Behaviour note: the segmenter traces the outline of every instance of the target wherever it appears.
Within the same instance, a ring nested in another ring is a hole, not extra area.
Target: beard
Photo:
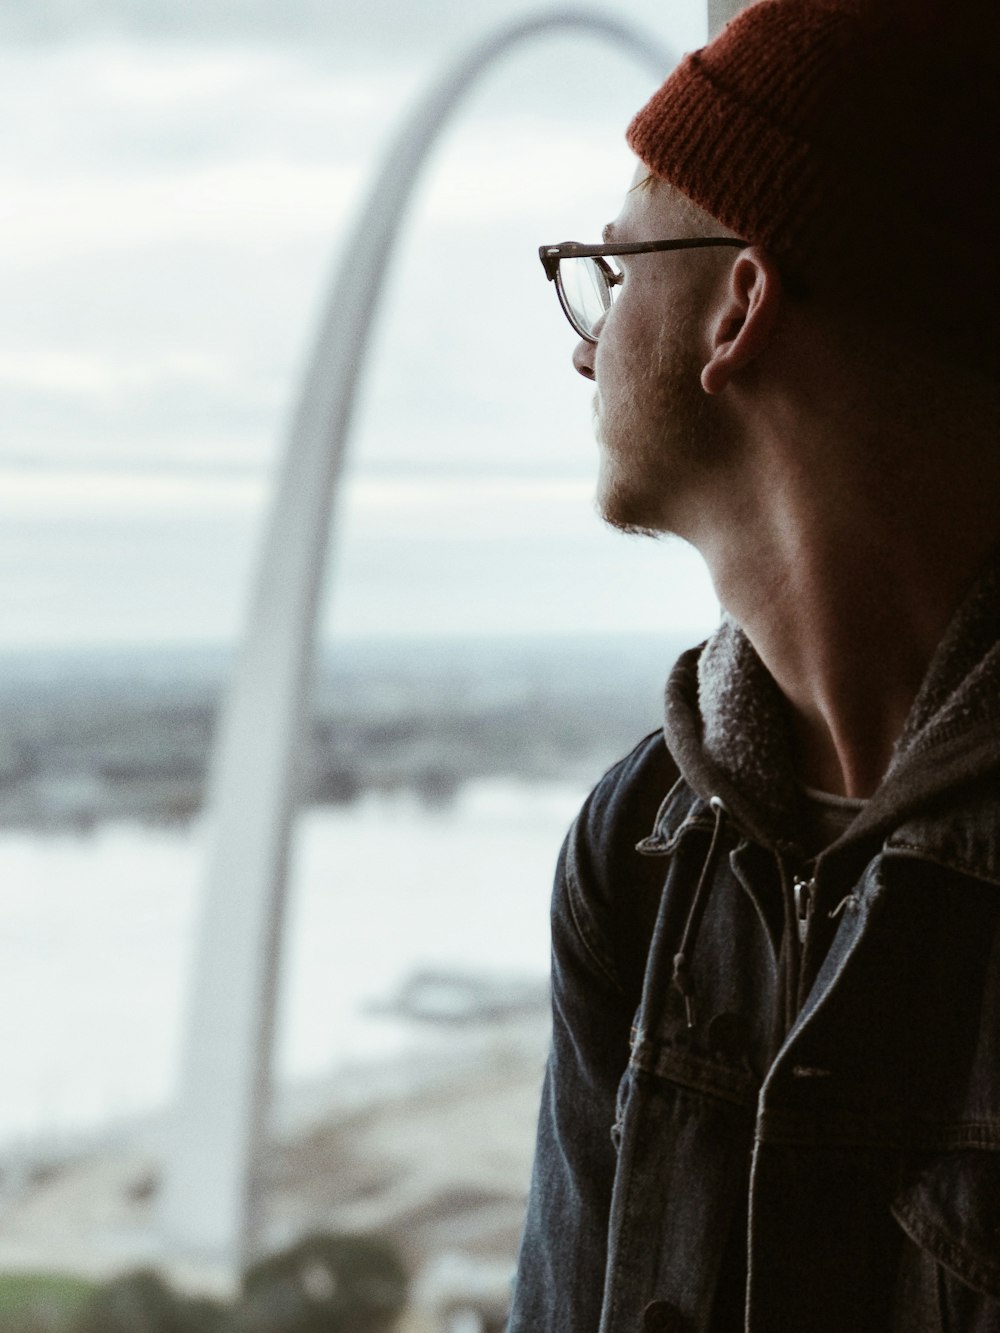
[[[716,467],[725,448],[717,403],[700,386],[701,361],[686,330],[681,328],[654,350],[645,373],[620,384],[604,398],[599,391],[594,400],[594,429],[602,454],[597,504],[603,520],[621,532],[657,537],[669,533],[685,536],[679,515],[697,485]]]

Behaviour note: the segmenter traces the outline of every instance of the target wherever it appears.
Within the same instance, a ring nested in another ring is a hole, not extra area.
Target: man
[[[602,512],[620,529],[680,535],[703,554],[726,614],[710,641],[682,657],[667,682],[665,725],[608,773],[585,804],[561,854],[553,903],[553,1038],[510,1326],[512,1333],[618,1333],[642,1329],[766,1333],[1000,1331],[1000,452],[997,434],[997,47],[993,7],[838,0],[761,0],[677,69],[629,127],[639,169],[603,247],[543,246],[542,261],[579,336],[573,365],[595,384]]]

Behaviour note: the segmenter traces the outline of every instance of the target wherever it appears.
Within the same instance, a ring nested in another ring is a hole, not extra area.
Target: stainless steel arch
[[[404,125],[362,207],[326,308],[295,411],[259,566],[249,620],[233,683],[223,709],[210,780],[208,805],[214,828],[206,896],[191,990],[178,1102],[168,1150],[160,1218],[164,1243],[173,1252],[200,1253],[237,1267],[258,1247],[258,1220],[255,1198],[270,1089],[277,969],[290,832],[296,803],[296,770],[333,501],[349,434],[356,384],[393,243],[423,161],[455,107],[484,71],[514,47],[548,33],[581,30],[604,38],[631,54],[659,80],[675,62],[672,53],[651,37],[601,12],[567,10],[541,14],[501,29],[473,48],[440,81]]]

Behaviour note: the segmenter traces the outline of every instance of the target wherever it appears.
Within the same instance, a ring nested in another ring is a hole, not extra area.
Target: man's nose
[[[594,355],[597,345],[581,339],[575,348],[572,357],[573,366],[578,373],[591,381],[595,380],[594,363]]]

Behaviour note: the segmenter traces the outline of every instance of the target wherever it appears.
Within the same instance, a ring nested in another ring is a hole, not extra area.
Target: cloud
[[[268,462],[277,446],[296,393],[298,374],[334,260],[350,262],[343,241],[410,92],[396,87],[392,106],[380,101],[385,77],[336,79],[287,51],[204,50],[189,44],[156,51],[93,40],[83,45],[0,58],[0,122],[13,123],[20,107],[27,130],[14,147],[5,192],[5,250],[0,256],[0,382],[6,423],[5,456],[73,459]],[[581,127],[568,112],[548,117],[524,110],[516,91],[545,75],[535,58],[512,66],[457,115],[426,167],[386,280],[383,310],[360,404],[356,445],[362,457],[462,461],[474,443],[478,459],[550,457],[558,439],[559,393],[539,384],[535,371],[546,328],[570,345],[534,254],[540,241],[574,231],[596,235],[630,169],[617,126],[642,85],[634,70],[618,66],[620,112],[611,124]],[[525,413],[538,422],[542,449],[524,433]],[[582,78],[600,63],[575,66]]]
[[[407,8],[383,53],[377,25],[396,11],[386,4],[351,8],[352,31],[335,39],[327,5],[297,9],[297,37],[270,44],[253,35],[252,6],[225,25],[223,10],[42,3],[10,9],[39,40],[0,53],[0,124],[7,169],[0,207],[6,245],[0,255],[0,388],[5,424],[2,461],[32,463],[0,476],[0,577],[6,641],[228,635],[235,632],[267,493],[332,272],[351,260],[346,237],[387,147],[443,65],[501,11],[465,8],[453,28],[446,8]],[[598,623],[602,612],[583,594],[559,598],[562,581],[598,579],[592,543],[590,390],[568,366],[573,341],[536,257],[542,241],[594,237],[616,209],[631,168],[621,129],[649,87],[650,75],[592,40],[553,37],[502,62],[470,94],[430,156],[390,260],[352,437],[339,622],[358,631],[409,614],[397,571],[415,548],[413,575],[436,601],[419,622],[457,629],[468,610],[513,628]],[[516,599],[536,578],[548,581],[547,601],[516,610]],[[608,605],[624,624],[637,616],[639,597],[617,608],[612,593]],[[306,41],[307,20],[331,36]],[[135,35],[171,28],[170,41]],[[350,41],[366,54],[351,64]]]
[[[525,6],[505,0],[478,0],[474,6],[463,0],[436,0],[414,5],[411,0],[367,0],[363,5],[351,0],[272,0],[113,0],[7,0],[0,13],[0,35],[8,41],[54,43],[78,40],[87,36],[117,34],[144,40],[185,39],[239,43],[323,46],[343,62],[361,56],[382,64],[409,63],[415,55],[438,52],[450,42],[462,46],[490,28],[522,15]],[[686,46],[702,39],[705,21],[704,0],[689,0],[672,6],[671,24]],[[659,29],[663,23],[663,7],[652,0],[613,7],[618,18],[633,13]]]
[[[20,265],[50,264],[65,258],[93,258],[102,254],[120,255],[129,250],[151,253],[160,245],[251,245],[258,236],[312,237],[320,233],[329,236],[336,220],[342,219],[356,196],[362,171],[356,166],[298,164],[275,157],[221,165],[159,168],[122,178],[68,176],[56,181],[30,181],[12,185],[7,198],[4,228],[6,246],[16,249]]]

